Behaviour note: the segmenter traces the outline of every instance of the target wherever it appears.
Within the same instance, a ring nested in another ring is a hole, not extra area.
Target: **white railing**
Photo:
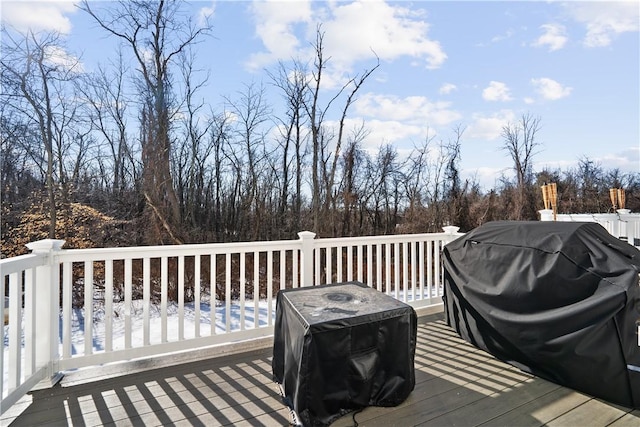
[[[563,222],[595,222],[601,224],[610,234],[635,246],[640,247],[640,213],[632,213],[626,209],[620,209],[613,213],[577,214],[557,214],[555,220]],[[553,221],[554,219],[552,210],[540,210],[541,221]]]
[[[6,300],[5,289],[8,288],[7,304],[0,305],[0,317],[7,319],[9,327],[3,327],[1,337],[4,344],[4,351],[0,361],[0,370],[2,374],[2,400],[0,404],[0,414],[5,411],[39,382],[48,378],[54,381],[57,375],[54,369],[54,356],[57,344],[52,338],[56,332],[55,327],[58,323],[58,312],[54,310],[52,302],[57,300],[57,286],[52,286],[58,279],[54,253],[60,250],[61,241],[50,241],[39,247],[33,244],[27,245],[34,253],[0,261],[0,300]],[[5,306],[8,306],[8,316],[5,317]]]
[[[32,254],[0,260],[0,273],[4,286],[0,286],[0,301],[8,297],[8,324],[1,330],[5,353],[0,359],[2,401],[1,414],[37,384],[54,382],[61,372],[83,367],[196,349],[272,335],[276,293],[280,289],[357,280],[417,307],[442,304],[441,251],[443,246],[460,235],[455,227],[448,227],[445,233],[318,239],[310,232],[299,233],[299,240],[267,242],[62,250],[63,240],[45,240],[29,244]],[[0,317],[4,317],[5,307],[0,305]]]

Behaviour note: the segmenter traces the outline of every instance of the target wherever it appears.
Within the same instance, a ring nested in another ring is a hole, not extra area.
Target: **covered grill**
[[[640,317],[640,251],[610,235],[603,227],[595,223],[543,222],[492,222],[479,227],[444,247],[445,313],[447,321],[465,340],[524,371],[609,401],[630,407],[640,407],[640,350],[638,338],[638,321]]]

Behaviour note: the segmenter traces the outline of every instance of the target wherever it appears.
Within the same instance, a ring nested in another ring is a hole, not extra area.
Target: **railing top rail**
[[[79,259],[86,260],[98,260],[132,258],[136,259],[148,257],[153,258],[167,256],[195,255],[204,255],[249,252],[259,252],[281,250],[295,250],[301,247],[303,239],[293,240],[214,243],[175,245],[147,246],[100,248],[80,249],[67,249],[56,253],[60,262],[71,261]],[[424,241],[447,240],[457,237],[463,233],[452,233],[441,232],[436,233],[401,234],[397,235],[369,236],[329,238],[313,238],[314,245],[320,247],[339,245],[351,245],[381,243],[390,243],[412,241]]]
[[[84,249],[69,249],[59,252],[60,260],[62,262],[77,258],[99,260],[110,259],[157,257],[167,256],[167,252],[171,254],[170,256],[191,255],[200,255],[221,254],[231,252],[235,253],[246,252],[262,252],[272,250],[291,250],[300,248],[301,240],[283,240],[279,241],[238,242],[174,245],[98,248]]]
[[[27,254],[14,257],[2,259],[0,261],[0,271],[2,275],[6,275],[23,271],[28,269],[45,265],[47,262],[48,254]]]
[[[385,235],[369,236],[346,237],[330,238],[320,238],[315,240],[315,244],[319,246],[324,246],[348,242],[349,243],[364,243],[389,242],[422,241],[444,240],[463,235],[463,233],[456,233],[452,234],[443,232],[438,233],[428,233],[406,234]]]
[[[632,219],[636,219],[640,220],[640,213],[629,213],[611,212],[609,213],[576,213],[572,214],[562,213],[557,214],[558,217],[581,218],[601,218],[614,219],[619,218]]]

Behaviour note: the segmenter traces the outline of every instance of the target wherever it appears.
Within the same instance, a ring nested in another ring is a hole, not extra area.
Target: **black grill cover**
[[[631,407],[640,407],[640,353],[636,323],[640,317],[640,251],[610,235],[603,227],[595,223],[543,222],[492,222],[479,227],[444,247],[445,313],[447,321],[466,341],[525,371],[557,383],[615,403]]]
[[[304,426],[325,426],[346,413],[367,406],[395,406],[404,401],[415,387],[414,357],[416,344],[417,322],[416,314],[412,307],[358,282],[307,287],[280,291],[277,296],[277,304],[272,365],[274,380],[283,385],[286,403],[295,410]]]

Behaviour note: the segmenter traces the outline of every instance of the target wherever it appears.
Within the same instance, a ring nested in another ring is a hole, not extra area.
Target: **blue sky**
[[[223,1],[190,2],[193,19],[207,13],[213,25],[213,36],[198,47],[201,66],[211,73],[204,96],[210,104],[222,108],[225,96],[232,98],[248,83],[270,83],[265,70],[274,70],[278,60],[308,59],[317,23],[322,23],[325,34],[325,55],[331,57],[325,76],[325,97],[335,93],[341,82],[375,65],[374,50],[382,63],[363,87],[349,117],[352,129],[363,122],[370,132],[365,144],[372,151],[383,143],[393,143],[401,153],[431,137],[445,142],[453,137],[452,129],[459,125],[465,128],[462,140],[461,165],[465,177],[474,176],[487,188],[492,187],[501,173],[510,174],[511,161],[502,148],[501,128],[527,113],[541,118],[541,129],[537,136],[541,150],[534,159],[536,172],[545,167],[568,169],[585,156],[607,168],[618,167],[624,171],[640,173],[640,2],[514,2],[350,1],[312,2],[297,0],[273,2]],[[80,56],[84,69],[89,71],[115,51],[114,43],[70,2],[1,1],[2,20],[18,28],[59,30],[68,36],[68,55]],[[278,94],[269,95],[277,111]]]

